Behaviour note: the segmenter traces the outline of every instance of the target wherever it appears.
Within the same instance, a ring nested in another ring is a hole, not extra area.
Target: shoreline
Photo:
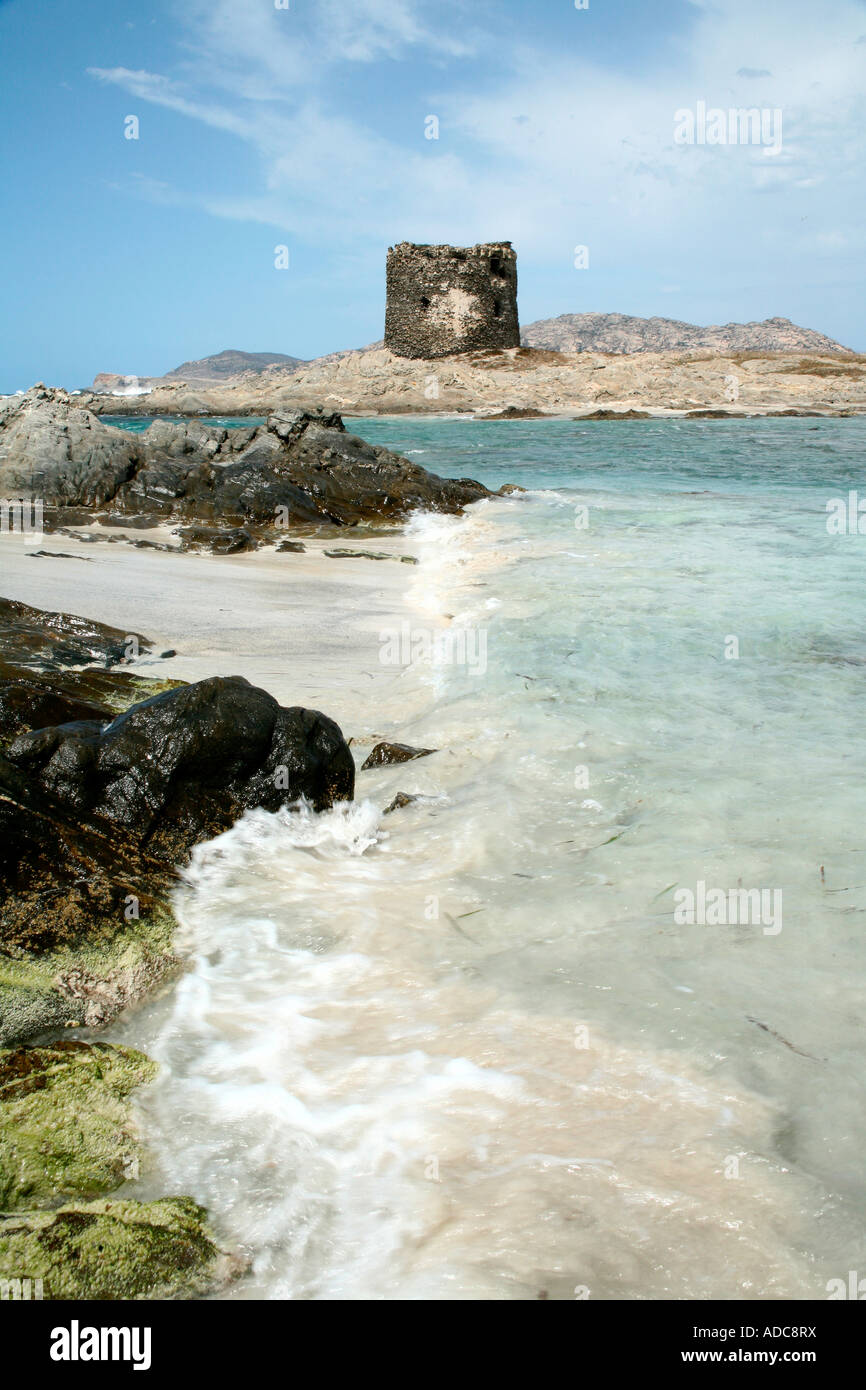
[[[241,1247],[214,1227],[208,1207],[192,1200],[186,1183],[138,1181],[141,1173],[155,1175],[160,1166],[148,1123],[142,1123],[138,1092],[152,1085],[158,1066],[145,1052],[123,1046],[117,1035],[136,1027],[137,1017],[171,998],[189,968],[176,944],[181,929],[173,890],[167,885],[109,940],[83,941],[45,954],[3,952],[6,1025],[28,1021],[30,1029],[0,1047],[0,1115],[7,1152],[0,1168],[0,1250],[6,1272],[38,1278],[46,1298],[193,1298],[217,1295],[249,1268]],[[131,676],[197,682],[216,675],[240,675],[284,706],[318,710],[345,730],[358,768],[370,746],[391,734],[409,718],[411,682],[402,682],[399,696],[387,693],[403,673],[379,663],[380,631],[407,621],[406,594],[415,568],[398,563],[408,547],[403,532],[385,537],[390,560],[326,557],[327,541],[305,537],[303,553],[255,552],[234,557],[134,549],[62,536],[63,553],[37,555],[16,534],[0,536],[4,597],[55,612],[68,612],[136,634],[146,627],[153,651],[125,668]],[[383,541],[352,538],[354,547],[383,556]],[[78,980],[62,1017],[68,980]],[[49,1077],[31,1093],[30,1075]],[[19,1018],[22,993],[32,1014]],[[57,1000],[46,1011],[39,998]],[[156,655],[173,646],[176,656]]]

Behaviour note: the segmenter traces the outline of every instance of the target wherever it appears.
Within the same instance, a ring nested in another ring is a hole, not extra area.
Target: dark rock
[[[102,527],[121,527],[127,529],[153,529],[161,524],[162,518],[158,515],[153,513],[135,514],[124,515],[119,513],[112,512],[107,514],[103,513],[98,514],[95,518]]]
[[[171,864],[184,858],[195,843],[224,831],[249,808],[274,809],[305,796],[318,811],[353,795],[354,763],[337,725],[323,715],[297,707],[283,709],[273,697],[239,677],[215,677],[162,694],[133,707],[106,726],[94,721],[82,721],[22,734],[7,749],[7,759],[14,769],[82,825],[121,827],[141,847]]]
[[[0,745],[26,730],[75,721],[85,720],[110,722],[114,715],[105,705],[86,699],[52,685],[44,676],[0,660]]]
[[[122,524],[125,515],[136,525],[175,521],[200,522],[220,529],[285,527],[289,523],[344,526],[375,518],[400,520],[416,509],[458,513],[468,504],[491,494],[475,480],[440,478],[409,460],[346,432],[339,414],[280,410],[255,430],[226,430],[201,423],[157,421],[148,430],[134,434],[107,426],[62,391],[36,388],[20,398],[7,398],[0,407],[0,496],[21,490],[44,501],[47,525],[53,528],[89,520],[96,511],[112,525]]]
[[[533,407],[518,407],[512,405],[495,414],[473,417],[477,420],[513,420],[546,418],[545,412]]]
[[[43,557],[48,558],[52,557],[57,558],[66,558],[78,560],[85,562],[91,562],[87,557],[79,556],[75,556],[69,553],[48,551],[39,549],[41,550],[27,552],[30,558],[36,558]]]
[[[339,548],[325,550],[323,553],[330,558],[367,558],[373,560],[386,560],[398,558],[390,553]]]
[[[142,917],[159,909],[175,869],[195,843],[224,831],[249,808],[273,809],[304,796],[319,810],[353,794],[355,764],[336,724],[315,711],[281,707],[271,696],[238,677],[217,678],[165,691],[116,716],[99,701],[90,711],[72,688],[58,689],[27,673],[45,708],[95,716],[18,734],[0,758],[0,951],[44,951],[113,934],[124,922],[124,905],[133,894]],[[81,691],[92,695],[112,672],[83,672]],[[22,709],[7,690],[1,698],[8,721],[23,720]]]
[[[578,422],[585,420],[625,420],[648,419],[653,418],[649,412],[631,409],[620,411],[608,409],[598,409],[581,417],[575,417]]]
[[[223,529],[201,526],[184,527],[178,532],[183,550],[207,550],[216,555],[229,555],[256,550],[258,546],[257,540],[244,528]]]
[[[283,540],[277,547],[277,552],[284,553],[290,552],[295,553],[304,553],[307,547],[301,542],[297,541]]]
[[[402,809],[411,804],[418,799],[417,795],[402,793],[396,795],[383,814],[390,814],[399,809]]]
[[[784,410],[766,412],[763,417],[750,417],[753,418],[825,418],[824,412],[819,411],[803,410],[794,408],[782,409]],[[843,416],[855,413],[850,411],[843,411],[839,414]]]
[[[397,743],[379,742],[373,749],[362,766],[361,771],[385,765],[402,763],[434,753],[439,750],[429,749],[417,749],[407,745]]]
[[[151,651],[151,643],[140,634],[123,632],[115,628],[65,613],[50,612],[0,597],[0,658],[22,665],[54,668],[100,662],[105,668],[125,663],[132,659],[131,650],[143,654]]]

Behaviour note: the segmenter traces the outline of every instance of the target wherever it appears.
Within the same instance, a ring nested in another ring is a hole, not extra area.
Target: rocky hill
[[[97,374],[93,382],[93,390],[123,396],[136,396],[163,385],[173,385],[182,382],[198,387],[215,387],[236,379],[259,376],[270,370],[278,370],[282,373],[295,371],[307,364],[305,360],[279,353],[252,353],[234,349],[229,349],[202,359],[186,362],[158,377],[144,377],[107,372]]]
[[[255,353],[230,348],[196,361],[188,361],[164,374],[166,380],[184,380],[219,385],[228,379],[250,373],[257,374],[270,367],[278,367],[284,370],[292,370],[306,364],[305,360],[279,353],[259,352]]]
[[[704,327],[662,317],[642,318],[623,314],[592,312],[562,315],[556,318],[537,321],[523,328],[520,338],[524,346],[566,353],[590,351],[611,354],[705,350],[720,352],[796,352],[841,353],[849,350],[820,332],[799,327],[782,316],[744,324],[734,323]]]

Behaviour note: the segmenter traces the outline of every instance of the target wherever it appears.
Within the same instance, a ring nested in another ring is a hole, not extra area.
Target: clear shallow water
[[[357,735],[387,734],[443,750],[435,757],[358,776],[358,803],[323,815],[257,813],[198,853],[176,904],[191,968],[174,990],[118,1030],[163,1061],[163,1077],[142,1104],[160,1163],[143,1190],[187,1190],[210,1206],[222,1235],[247,1247],[254,1271],[230,1296],[412,1298],[591,1298],[826,1297],[826,1281],[861,1267],[864,1231],[864,968],[866,964],[862,692],[866,661],[864,537],[827,535],[825,503],[861,482],[866,426],[860,421],[561,423],[490,423],[396,419],[353,422],[351,427],[443,473],[522,483],[530,493],[413,524],[409,633],[463,633],[477,661],[396,669],[392,696],[358,712]],[[676,889],[702,882],[716,889],[763,888],[782,893],[781,927],[681,924],[674,915]],[[421,794],[410,808],[382,817],[396,790]]]
[[[105,414],[100,417],[104,424],[138,433],[145,432],[156,418],[171,423],[196,423],[224,428],[256,427],[265,423],[265,417],[239,416],[197,416],[193,417],[172,415],[148,416],[111,415]]]

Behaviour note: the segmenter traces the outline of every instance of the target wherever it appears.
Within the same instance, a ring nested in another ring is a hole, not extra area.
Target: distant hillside
[[[164,380],[184,380],[219,384],[230,378],[249,372],[258,374],[273,366],[286,370],[292,370],[305,365],[305,360],[283,354],[262,352],[254,353],[229,349],[199,360],[185,362],[178,367],[165,373]]]
[[[704,327],[660,317],[644,318],[615,313],[563,314],[556,318],[537,321],[523,328],[521,338],[524,346],[564,352],[590,351],[617,354],[705,349],[712,351],[744,351],[783,352],[787,351],[844,352],[850,351],[823,334],[794,325],[789,319],[777,317],[758,322]]]

